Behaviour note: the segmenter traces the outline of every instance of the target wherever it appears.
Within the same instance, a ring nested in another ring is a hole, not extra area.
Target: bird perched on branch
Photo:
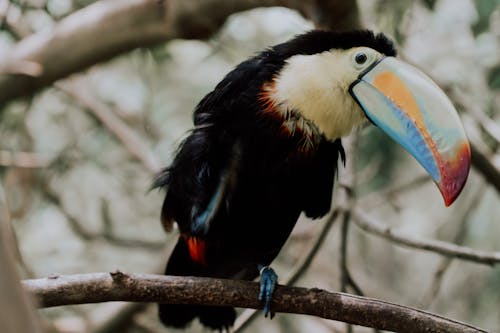
[[[470,165],[470,148],[460,121],[454,107],[441,90],[426,76],[415,68],[395,58],[396,52],[391,41],[382,34],[375,34],[369,31],[337,32],[315,30],[298,36],[287,42],[271,47],[237,66],[199,103],[194,112],[194,127],[179,149],[173,163],[157,177],[154,186],[166,189],[161,218],[164,228],[170,231],[175,221],[181,233],[164,273],[168,275],[216,277],[252,280],[260,275],[261,287],[259,296],[266,316],[271,313],[270,302],[278,276],[269,266],[288,238],[301,212],[312,219],[322,217],[329,211],[338,159],[346,160],[340,138],[350,133],[352,129],[368,120],[395,140],[417,159],[438,186],[447,205],[451,204],[459,194],[466,181]],[[162,322],[168,326],[183,327],[196,317],[207,327],[220,330],[230,327],[235,319],[235,309],[228,307],[159,304],[159,314]]]

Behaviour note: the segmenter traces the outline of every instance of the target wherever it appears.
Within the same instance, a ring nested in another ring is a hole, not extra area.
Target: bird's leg
[[[271,320],[274,316],[274,313],[271,311],[270,306],[271,298],[275,288],[277,282],[278,276],[272,268],[268,266],[258,265],[258,267],[260,274],[260,290],[258,298],[260,301],[264,300],[264,314],[266,318],[270,314]]]

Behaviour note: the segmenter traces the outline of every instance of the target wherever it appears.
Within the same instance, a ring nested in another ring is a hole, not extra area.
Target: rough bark
[[[116,273],[97,273],[77,275],[59,276],[41,279],[23,281],[25,288],[37,297],[42,307],[113,301],[160,302],[182,304],[196,304],[244,307],[257,309],[262,307],[257,298],[259,287],[258,283],[246,281],[139,274]],[[306,314],[353,324],[392,331],[421,333],[438,332],[486,332],[484,330],[427,312],[379,300],[342,293],[333,293],[318,289],[278,286],[273,296],[272,307],[275,312]]]

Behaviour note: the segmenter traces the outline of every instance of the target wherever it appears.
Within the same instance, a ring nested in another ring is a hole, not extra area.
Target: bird
[[[278,276],[270,266],[289,236],[301,213],[314,220],[328,214],[332,201],[332,193],[339,162],[344,164],[346,158],[341,139],[365,123],[372,123],[407,150],[427,172],[438,187],[447,206],[455,200],[465,184],[470,167],[470,147],[457,111],[441,89],[426,75],[413,66],[397,58],[394,44],[386,35],[368,30],[343,31],[311,30],[280,44],[268,48],[236,66],[196,106],[193,115],[193,127],[180,145],[171,164],[160,172],[154,180],[153,187],[163,189],[166,193],[161,212],[161,221],[165,231],[171,231],[175,222],[179,230],[179,237],[165,268],[165,275],[207,277],[252,280],[260,276],[260,291],[259,295],[265,315],[273,315],[270,304]],[[158,304],[159,319],[167,326],[183,328],[196,318],[207,328],[220,331],[229,329],[235,321],[236,313],[232,307],[225,307],[179,304]]]

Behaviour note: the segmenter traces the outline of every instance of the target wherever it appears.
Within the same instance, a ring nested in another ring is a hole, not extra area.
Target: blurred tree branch
[[[472,158],[472,164],[483,176],[488,183],[492,186],[500,193],[500,170],[495,166],[486,152],[484,152],[484,149],[474,142],[471,142]]]
[[[37,297],[42,307],[114,301],[151,302],[216,305],[255,308],[262,308],[257,298],[259,286],[257,282],[203,278],[166,276],[142,274],[126,274],[119,272],[112,273],[97,273],[62,276],[56,276],[49,278],[23,281],[23,285],[30,292]],[[277,286],[273,299],[273,309],[277,312],[307,314],[358,325],[394,331],[407,331],[410,326],[412,332],[472,332],[487,332],[478,328],[420,310],[379,300],[341,293],[332,293],[318,289],[309,289],[293,287]]]
[[[472,116],[477,124],[483,129],[485,133],[498,144],[500,141],[500,127],[494,120],[489,118],[481,109],[471,101],[471,98],[467,98],[464,96],[471,96],[470,92],[465,91],[465,92],[443,85],[446,90],[450,92],[450,96],[454,104],[462,106],[466,113]],[[479,171],[490,185],[492,185],[500,194],[500,168],[493,163],[491,158],[484,147],[487,144],[476,142],[470,139],[472,157],[472,166]]]
[[[434,273],[434,275],[428,291],[423,293],[423,296],[419,303],[420,304],[419,308],[428,309],[438,296],[442,286],[445,274],[450,267],[452,262],[456,258],[452,257],[446,257],[441,259],[441,261]],[[476,190],[471,200],[466,203],[464,208],[465,214],[462,215],[458,223],[455,234],[452,238],[452,242],[458,245],[462,245],[467,235],[467,226],[470,221],[471,216],[483,198],[484,196],[484,185],[481,184]],[[452,217],[449,222],[456,222],[455,217]]]
[[[18,275],[16,271],[15,256],[16,245],[10,226],[10,219],[7,206],[4,195],[3,189],[0,185],[0,265],[2,272],[0,275],[0,289],[2,293],[2,297],[0,297],[0,331],[5,333],[24,332],[31,332],[35,333],[42,332],[41,326],[30,300],[24,292],[20,285]]]
[[[242,0],[238,1],[216,0],[186,0],[182,1],[166,0],[101,0],[78,11],[60,21],[53,30],[40,32],[25,38],[19,42],[0,64],[0,105],[14,98],[29,94],[62,78],[95,64],[136,48],[148,46],[175,38],[207,38],[218,30],[228,16],[234,13],[258,7],[283,6],[297,10],[304,14],[310,13],[324,26],[334,26],[338,29],[352,28],[359,25],[355,2],[312,0],[305,1],[289,0]]]
[[[154,175],[160,170],[160,165],[156,158],[142,138],[119,117],[111,110],[109,106],[102,102],[90,92],[85,78],[70,79],[66,82],[56,84],[56,87],[72,98],[81,105],[89,110],[123,145],[130,155],[140,162],[148,172]]]
[[[146,240],[131,238],[125,238],[115,235],[112,229],[104,224],[103,231],[93,232],[89,230],[76,218],[66,211],[58,193],[51,189],[46,179],[40,178],[38,183],[38,187],[42,192],[46,200],[58,207],[61,212],[66,218],[71,229],[77,236],[86,241],[91,241],[106,240],[111,244],[116,246],[129,248],[134,247],[145,249],[160,249],[164,247],[163,242],[155,242]],[[103,219],[109,219],[109,216],[103,216]]]
[[[350,286],[357,295],[363,296],[363,292],[352,277],[347,264],[348,257],[347,253],[349,225],[352,219],[352,212],[357,200],[355,189],[357,184],[356,163],[356,146],[359,134],[355,133],[343,140],[344,149],[350,158],[346,163],[345,167],[342,171],[342,182],[340,184],[342,191],[335,201],[338,206],[343,208],[341,213],[342,217],[340,251],[341,256],[340,265],[341,275],[340,290],[345,293]]]
[[[43,168],[47,167],[50,163],[51,158],[42,155],[37,153],[31,152],[14,151],[4,150],[0,150],[0,166],[5,167],[30,168]]]
[[[382,237],[404,246],[420,249],[437,253],[442,255],[483,264],[494,265],[500,263],[500,252],[491,252],[473,249],[442,241],[436,240],[428,240],[413,238],[397,231],[393,230],[389,227],[368,214],[362,208],[355,208],[353,212],[353,219],[358,227],[368,232]]]

